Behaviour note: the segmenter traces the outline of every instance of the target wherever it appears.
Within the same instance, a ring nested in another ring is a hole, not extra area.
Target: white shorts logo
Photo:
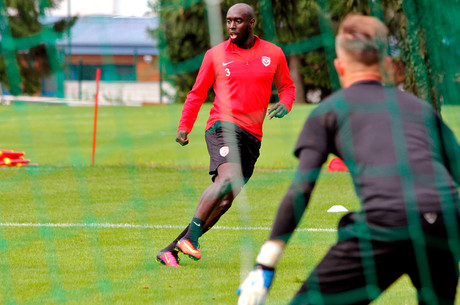
[[[437,218],[437,214],[435,213],[424,213],[423,215],[426,221],[430,224],[434,224]]]
[[[262,56],[262,59],[261,59],[264,66],[267,66],[265,67],[269,66],[271,62],[271,58],[266,56]]]
[[[220,148],[220,154],[222,157],[226,157],[228,155],[229,151],[229,147],[228,146],[224,146]]]

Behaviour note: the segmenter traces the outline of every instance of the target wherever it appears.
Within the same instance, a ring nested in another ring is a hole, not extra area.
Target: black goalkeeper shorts
[[[217,176],[217,168],[224,163],[237,163],[241,164],[241,170],[246,181],[252,176],[255,164],[260,154],[261,141],[251,134],[233,123],[220,121],[216,121],[206,132],[205,135],[209,156],[210,154],[210,163],[209,174],[212,175],[213,182]]]
[[[344,216],[339,223],[339,241],[331,247],[322,260],[313,271],[292,300],[291,305],[308,304],[336,305],[355,304],[368,304],[377,297],[403,274],[407,274],[417,290],[418,304],[431,304],[454,305],[458,279],[458,261],[452,248],[453,244],[449,242],[449,234],[442,215],[438,213],[435,222],[429,222],[421,216],[419,235],[416,242],[410,238],[406,238],[409,234],[409,230],[401,230],[401,234],[394,234],[402,238],[390,241],[382,239],[368,238],[364,236],[341,239],[342,232],[348,232],[361,231],[359,223],[355,222],[356,213],[351,213]]]

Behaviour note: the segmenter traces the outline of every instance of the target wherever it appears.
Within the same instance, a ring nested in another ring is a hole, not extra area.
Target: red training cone
[[[23,158],[18,159],[2,158],[4,159],[0,160],[0,166],[22,166],[26,165],[31,161]]]
[[[333,158],[330,162],[328,166],[327,171],[331,172],[342,171],[349,171],[347,167],[344,163],[340,158]]]
[[[17,152],[10,150],[0,150],[0,166],[7,166],[11,167],[15,166],[19,167],[24,166],[32,166],[32,165],[36,166],[36,164],[29,164],[30,160],[24,158],[25,153],[23,152]]]
[[[3,158],[18,159],[23,156],[24,156],[25,153],[23,152],[17,152],[9,150],[0,150],[0,159]]]

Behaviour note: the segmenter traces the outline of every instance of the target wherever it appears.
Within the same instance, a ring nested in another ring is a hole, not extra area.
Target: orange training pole
[[[96,85],[95,104],[94,121],[93,134],[92,153],[92,165],[94,165],[95,161],[96,138],[97,121],[98,103],[99,84],[100,80],[100,76],[101,72],[100,68],[97,68],[96,73]]]

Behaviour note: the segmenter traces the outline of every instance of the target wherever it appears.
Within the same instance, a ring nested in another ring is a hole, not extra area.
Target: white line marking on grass
[[[100,223],[58,223],[0,223],[0,227],[41,227],[64,228],[73,228],[77,227],[84,228],[105,228],[128,229],[134,228],[147,229],[183,229],[186,225],[150,225],[122,224]],[[212,229],[222,230],[243,231],[270,231],[272,227],[236,227],[220,226],[216,226]],[[336,232],[336,229],[318,228],[301,228],[296,230],[300,232]]]
[[[216,226],[212,228],[215,229],[225,230],[246,231],[254,231],[258,230],[265,231],[271,231],[271,227],[230,227],[220,226]],[[296,229],[296,231],[303,232],[335,232],[338,230],[334,229],[330,229],[314,228],[299,228],[301,229]]]

